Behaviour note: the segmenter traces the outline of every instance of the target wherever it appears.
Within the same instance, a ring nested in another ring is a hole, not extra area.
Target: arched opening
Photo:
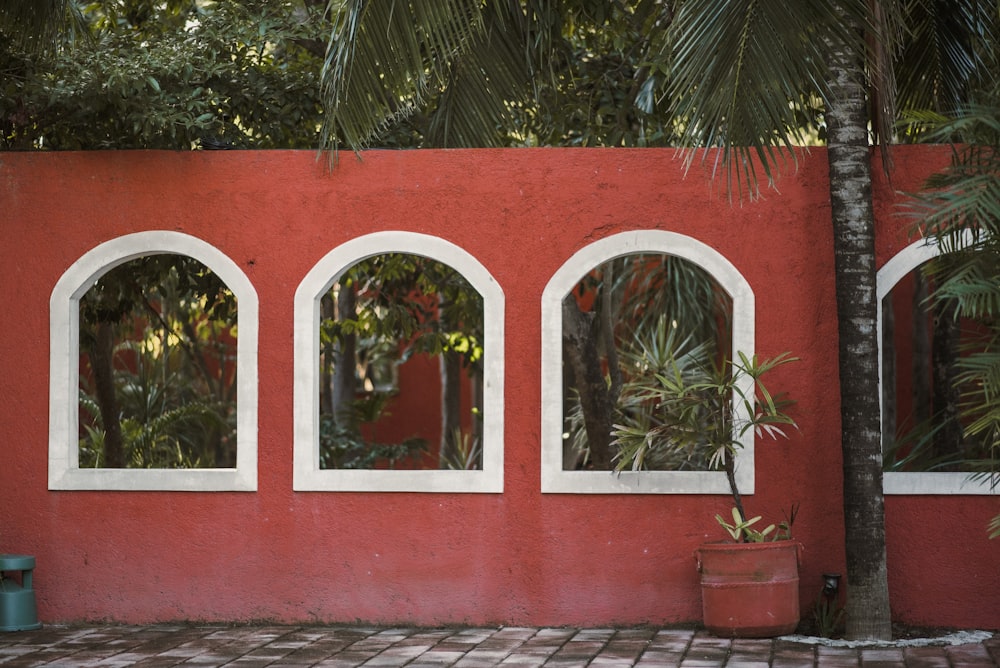
[[[189,235],[155,230],[124,236],[100,245],[76,261],[57,282],[50,299],[50,446],[49,487],[56,489],[219,491],[227,490],[250,491],[256,489],[257,385],[257,294],[243,272],[218,249]]]
[[[399,491],[498,492],[503,490],[503,292],[483,266],[458,246],[432,236],[406,232],[379,232],[348,241],[320,259],[296,291],[295,489],[319,491]]]
[[[740,353],[753,354],[753,293],[740,273],[716,251],[692,238],[669,232],[646,230],[614,235],[581,249],[561,267],[548,284],[543,295],[543,403],[542,464],[543,491],[575,493],[727,493],[724,473],[707,470],[706,463],[663,449],[649,457],[621,440],[622,429],[646,433],[656,420],[644,386],[657,372],[648,361],[658,358],[705,368],[716,367]],[[744,451],[736,474],[740,488],[753,493],[753,438],[741,437]]]

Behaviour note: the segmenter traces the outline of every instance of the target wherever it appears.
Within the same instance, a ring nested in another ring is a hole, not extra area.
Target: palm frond
[[[525,56],[521,37],[510,18],[496,14],[492,4],[484,8],[488,29],[472,36],[468,51],[453,61],[436,109],[432,112],[426,138],[428,145],[440,147],[476,147],[505,145],[507,137],[506,129],[515,125],[510,103],[524,99],[530,91],[531,74],[529,60]]]
[[[911,197],[904,209],[906,215],[914,219],[917,231],[920,235],[933,238],[949,253],[958,250],[975,250],[983,244],[990,244],[1000,230],[1000,150],[1000,113],[995,105],[979,104],[964,107],[956,111],[954,118],[936,126],[928,135],[929,141],[948,142],[962,142],[954,149],[951,165],[928,180],[923,190]]]
[[[905,110],[944,112],[951,113],[960,108],[969,97],[969,90],[978,78],[992,79],[996,77],[997,65],[994,55],[985,45],[995,43],[997,35],[997,18],[996,7],[976,0],[953,0],[947,3],[929,0],[911,0],[905,3],[907,34],[897,65],[900,107]]]
[[[378,2],[347,0],[332,9],[332,30],[322,76],[321,95],[328,112],[322,131],[322,146],[333,147],[343,144],[357,151],[370,144],[388,127],[419,114],[427,116],[429,144],[440,146],[467,147],[499,145],[505,129],[513,125],[510,105],[531,96],[533,74],[538,68],[538,60],[548,55],[548,35],[557,23],[547,3],[481,2],[477,0],[389,0]]]
[[[848,29],[843,19],[846,11],[865,25],[872,25],[866,3],[859,0],[840,2],[780,2],[776,0],[689,0],[681,5],[672,29],[674,46],[673,81],[668,90],[675,112],[685,126],[683,135],[686,145],[723,147],[716,169],[722,168],[731,193],[749,188],[752,195],[758,190],[758,168],[772,183],[780,167],[795,159],[794,145],[805,143],[805,126],[793,103],[809,92],[827,97],[826,73],[827,43],[837,39],[860,54],[864,52],[864,41]],[[695,153],[689,148],[685,157],[688,167],[694,161]]]
[[[0,33],[5,33],[5,38],[11,40],[15,45],[28,51],[41,52],[51,48],[61,34],[81,34],[85,33],[83,17],[77,3],[64,0],[0,0]]]

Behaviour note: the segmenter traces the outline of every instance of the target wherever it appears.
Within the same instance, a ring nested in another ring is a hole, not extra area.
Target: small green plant
[[[427,450],[427,442],[423,439],[414,437],[406,439],[399,443],[381,443],[368,440],[363,437],[360,430],[338,425],[332,415],[322,415],[320,419],[320,469],[374,469],[382,465],[392,469],[401,464],[405,468],[409,468],[408,462],[417,461]]]
[[[482,459],[483,453],[481,440],[468,433],[463,432],[460,428],[453,431],[453,449],[449,452],[443,452],[441,456],[441,468],[451,470],[482,470]]]
[[[845,608],[836,601],[821,593],[814,606],[813,612],[817,635],[826,638],[831,638],[835,636],[845,614]]]
[[[795,504],[785,520],[777,524],[770,524],[761,531],[751,527],[763,518],[759,516],[748,519],[744,519],[739,509],[735,507],[732,510],[733,524],[729,524],[719,513],[715,517],[719,524],[727,531],[734,541],[758,543],[765,542],[768,536],[773,533],[771,540],[775,541],[792,539],[791,529],[798,511],[798,505]]]
[[[730,535],[736,542],[753,542],[757,543],[764,542],[768,534],[774,532],[776,528],[776,524],[771,524],[759,531],[750,527],[762,519],[762,516],[758,516],[748,519],[743,518],[738,508],[732,508],[733,523],[729,524],[719,513],[715,517],[718,522]]]
[[[719,363],[700,355],[671,355],[669,359],[650,362],[650,368],[656,369],[645,382],[641,399],[655,406],[658,418],[656,426],[645,430],[636,426],[615,425],[615,444],[620,448],[617,463],[617,471],[642,468],[642,461],[661,449],[708,462],[709,467],[725,471],[734,505],[732,525],[717,514],[717,519],[735,540],[743,542],[760,542],[773,532],[775,541],[790,537],[790,526],[797,508],[793,508],[792,516],[780,525],[770,525],[761,531],[751,528],[760,518],[747,519],[735,475],[735,461],[749,432],[774,439],[787,438],[785,426],[797,427],[796,422],[784,411],[792,402],[780,395],[774,395],[763,385],[763,377],[778,367],[797,360],[786,352],[766,361],[738,352],[738,359]]]

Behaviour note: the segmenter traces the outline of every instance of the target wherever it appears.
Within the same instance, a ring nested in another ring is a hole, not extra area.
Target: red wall
[[[692,553],[701,541],[723,538],[711,516],[729,507],[726,496],[541,495],[540,490],[540,303],[543,286],[564,261],[587,242],[630,229],[653,228],[683,232],[716,248],[744,274],[756,293],[758,351],[766,357],[790,349],[804,361],[781,369],[774,381],[795,395],[801,431],[788,442],[760,444],[753,511],[778,515],[795,501],[802,504],[795,531],[805,546],[801,593],[807,612],[820,590],[822,571],[844,571],[833,264],[825,152],[816,148],[761,201],[730,204],[696,167],[686,178],[673,150],[523,150],[368,152],[361,161],[346,153],[332,172],[314,152],[127,152],[0,155],[0,308],[4,324],[0,342],[0,551],[35,554],[39,615],[44,621],[98,619],[140,622],[177,619],[562,624],[668,623],[700,619],[700,598]],[[501,494],[300,493],[292,492],[293,299],[295,288],[316,261],[341,242],[384,228],[435,234],[467,249],[494,275],[506,294],[505,487]],[[48,298],[58,277],[82,254],[116,236],[149,229],[181,230],[217,246],[244,269],[259,294],[259,485],[256,493],[61,492],[47,491]],[[890,583],[895,618],[908,623],[1000,628],[1000,540],[986,540],[986,522],[999,509],[995,497],[888,497],[887,501]],[[880,264],[908,243],[906,224],[893,210],[897,190],[912,189],[949,158],[944,149],[900,148],[892,184],[876,181]]]

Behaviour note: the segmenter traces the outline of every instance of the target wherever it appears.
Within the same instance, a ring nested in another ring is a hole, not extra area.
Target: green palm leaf
[[[539,70],[538,60],[550,57],[548,34],[557,22],[548,3],[506,3],[471,0],[384,0],[376,2],[348,0],[333,8],[333,28],[323,73],[321,94],[329,112],[323,130],[323,145],[332,147],[342,143],[356,150],[369,144],[391,125],[418,115],[426,116],[428,140],[432,145],[466,147],[501,145],[514,122],[510,109],[531,95],[533,74]]]
[[[682,4],[673,26],[673,80],[667,91],[675,112],[684,126],[683,140],[689,147],[712,146],[724,148],[715,167],[723,169],[730,192],[756,189],[759,168],[772,183],[778,167],[795,160],[794,145],[806,143],[806,133],[815,119],[804,119],[794,103],[813,93],[828,98],[827,73],[827,46],[831,40],[840,40],[859,54],[864,52],[864,41],[849,30],[844,14],[855,16],[862,25],[872,25],[866,3],[856,0],[840,2],[786,2],[751,0],[688,0]],[[695,151],[686,151],[687,166],[694,161]]]

